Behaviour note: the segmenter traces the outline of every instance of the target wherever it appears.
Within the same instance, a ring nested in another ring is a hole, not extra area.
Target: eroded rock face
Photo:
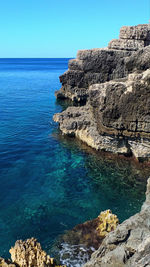
[[[61,90],[56,93],[58,98],[69,98],[74,101],[83,102],[87,104],[83,107],[69,108],[61,114],[56,114],[53,119],[59,123],[61,131],[65,134],[74,135],[96,150],[103,150],[116,153],[121,153],[127,155],[132,155],[141,160],[145,159],[150,160],[150,44],[150,27],[147,23],[135,26],[125,26],[120,29],[120,39],[113,40],[109,43],[108,48],[100,49],[80,50],[77,55],[77,59],[69,61],[69,70],[60,77],[62,84]]]
[[[85,50],[80,50],[77,54],[77,58],[69,61],[69,69],[64,74],[60,76],[60,81],[62,84],[62,88],[56,92],[56,98],[68,98],[72,100],[72,101],[83,102],[85,103],[89,95],[88,92],[88,87],[93,84],[106,82],[115,79],[126,77],[128,73],[132,72],[135,67],[131,68],[132,64],[131,63],[129,69],[126,63],[126,58],[132,55],[134,51],[144,48],[146,46],[150,45],[150,28],[148,24],[143,24],[135,26],[125,26],[120,29],[120,38],[110,41],[107,48],[101,48]],[[136,58],[136,54],[134,57]]]
[[[64,73],[64,74],[60,76],[60,81],[62,84],[62,89],[56,92],[56,98],[68,98],[73,101],[82,102],[86,102],[88,95],[88,88],[90,84],[96,83],[100,83],[111,80],[111,79],[120,78],[125,76],[126,71],[124,67],[124,58],[132,53],[131,52],[125,51],[110,50],[106,48],[102,49],[98,49],[84,50],[80,50],[77,55],[77,59],[69,60],[69,70]]]
[[[125,79],[107,82],[105,83],[91,85],[89,88],[89,99],[87,105],[80,107],[71,107],[59,114],[54,114],[54,120],[60,124],[60,129],[64,134],[73,135],[97,150],[102,150],[129,155],[133,154],[136,158],[141,159],[145,158],[150,159],[150,83],[150,71],[149,69],[141,73],[135,73],[131,74]]]
[[[20,267],[52,267],[56,266],[54,259],[50,258],[50,256],[46,254],[46,252],[42,250],[40,243],[38,243],[36,239],[32,238],[24,241],[20,240],[16,241],[15,246],[10,249],[11,258],[13,263]]]
[[[6,260],[2,258],[0,258],[0,266],[3,267],[15,267],[19,266],[13,263],[9,260]]]
[[[150,215],[150,179],[149,177],[147,185],[146,200],[143,205],[140,212],[133,216],[128,219],[118,226],[116,230],[108,234],[102,243],[97,251],[93,253],[91,259],[88,263],[83,266],[86,267],[107,267],[111,266],[120,267],[124,266],[131,267],[142,267],[150,265],[150,225],[149,221]]]

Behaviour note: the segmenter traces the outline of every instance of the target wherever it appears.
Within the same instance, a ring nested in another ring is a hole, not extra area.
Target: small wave
[[[88,249],[86,248],[82,245],[71,245],[66,243],[62,243],[61,246],[61,250],[59,252],[60,259],[61,263],[67,266],[68,267],[80,267],[87,262],[90,258],[91,253],[95,251],[96,250],[92,247],[88,248]]]

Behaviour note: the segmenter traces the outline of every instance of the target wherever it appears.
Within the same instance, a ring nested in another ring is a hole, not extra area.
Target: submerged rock
[[[90,257],[93,252],[94,251],[99,248],[100,245],[107,234],[115,229],[119,223],[119,221],[116,215],[112,214],[111,210],[108,210],[101,212],[99,216],[96,218],[92,220],[86,221],[85,223],[77,225],[71,230],[65,232],[65,234],[61,235],[54,245],[53,251],[54,250],[59,256],[59,258],[62,263],[67,265],[67,267],[74,266],[82,266]]]

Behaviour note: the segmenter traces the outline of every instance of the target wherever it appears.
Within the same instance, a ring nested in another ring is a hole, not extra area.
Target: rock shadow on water
[[[86,203],[84,205],[85,210],[91,207],[90,214],[87,220],[92,219],[85,223],[82,222],[71,230],[67,231],[57,239],[52,248],[53,253],[55,250],[54,257],[57,250],[57,255],[63,264],[67,263],[69,267],[74,266],[79,266],[88,261],[92,253],[98,248],[104,238],[98,235],[95,231],[97,227],[97,219],[93,219],[98,216],[97,212],[109,209],[118,216],[120,223],[136,213],[136,212],[140,211],[141,206],[145,199],[145,191],[147,179],[150,174],[150,167],[149,163],[143,162],[145,163],[139,162],[133,158],[126,157],[122,155],[117,155],[107,152],[98,152],[84,144],[79,140],[63,135],[57,129],[53,133],[53,137],[59,140],[60,144],[71,153],[75,155],[81,154],[84,159],[84,166],[86,170],[86,176],[90,189],[90,195],[88,191],[88,199],[85,199]],[[76,161],[75,168],[78,168],[78,164]]]

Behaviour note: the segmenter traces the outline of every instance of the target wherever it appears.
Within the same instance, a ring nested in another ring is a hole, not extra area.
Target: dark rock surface
[[[143,205],[140,212],[133,216],[128,219],[118,226],[116,230],[108,234],[102,243],[97,251],[93,253],[91,259],[88,263],[83,266],[86,267],[110,267],[108,266],[120,267],[124,266],[131,267],[139,267],[150,266],[150,179],[149,177],[147,185],[146,200]]]
[[[56,98],[68,98],[73,101],[82,102],[86,102],[88,95],[88,87],[93,84],[98,83],[103,83],[115,79],[126,77],[128,73],[132,72],[136,65],[129,64],[126,67],[126,58],[132,55],[135,50],[141,49],[150,44],[150,28],[148,24],[142,24],[135,26],[125,26],[120,29],[120,39],[114,39],[108,44],[108,48],[100,48],[85,50],[80,50],[77,54],[77,58],[69,61],[69,69],[64,74],[60,76],[60,81],[62,84],[62,88],[58,91],[56,91]]]
[[[128,51],[114,50],[110,50],[106,48],[105,49],[101,49],[81,50],[78,52],[77,59],[70,60],[69,65],[69,70],[64,73],[64,74],[60,76],[60,81],[62,84],[62,89],[56,92],[56,98],[68,98],[73,101],[82,102],[86,102],[88,95],[88,87],[95,83],[102,83],[110,80],[124,77],[127,74],[124,63],[124,58],[130,55],[132,53]]]

